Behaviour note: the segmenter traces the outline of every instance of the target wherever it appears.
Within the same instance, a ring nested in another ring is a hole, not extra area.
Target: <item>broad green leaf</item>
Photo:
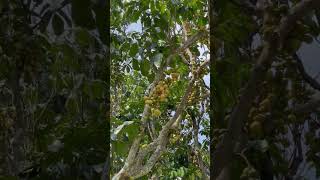
[[[154,55],[151,60],[157,67],[159,67],[162,59],[163,58],[163,54],[162,53],[158,53]]]
[[[65,105],[68,112],[74,115],[75,114],[79,112],[79,107],[78,103],[76,99],[76,95],[72,93],[68,98]]]
[[[114,140],[116,140],[118,135],[124,127],[134,123],[134,121],[125,121],[124,123],[120,125],[115,129],[114,130],[111,135],[111,139]]]
[[[81,45],[79,46],[84,46],[82,47],[90,45],[93,41],[93,37],[91,36],[87,30],[83,29],[78,29],[76,32],[76,41]]]
[[[3,4],[3,0],[0,0],[0,14],[2,12]]]
[[[132,62],[133,69],[138,71],[140,68],[139,67],[139,63],[137,59],[133,59]]]
[[[131,44],[130,49],[130,53],[128,54],[132,57],[133,57],[138,53],[139,47],[137,43],[133,43],[135,44]]]
[[[56,35],[61,35],[64,31],[64,23],[60,16],[56,14],[55,14],[52,19],[52,23],[53,29]]]
[[[103,81],[99,80],[94,80],[91,84],[91,92],[93,97],[96,98],[102,98],[106,92],[106,85]]]
[[[103,0],[102,3],[99,3],[95,5],[94,9],[96,17],[96,24],[100,35],[103,42],[106,44],[110,36],[107,29],[108,29],[108,12],[106,11],[107,7],[106,6],[107,3],[103,3]]]
[[[147,60],[142,60],[140,63],[141,74],[145,76],[147,76],[149,74],[150,66],[150,62]]]
[[[71,9],[72,13],[72,17],[76,25],[90,29],[93,29],[95,20],[94,22],[92,11],[90,7],[91,7],[91,4],[89,0],[72,0],[72,4]]]

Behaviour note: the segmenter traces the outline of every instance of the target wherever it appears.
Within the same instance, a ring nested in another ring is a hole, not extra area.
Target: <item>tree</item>
[[[320,88],[317,81],[307,74],[297,53],[303,42],[310,43],[319,35],[319,12],[320,2],[315,0],[285,1],[237,1],[218,1],[212,2],[211,30],[210,42],[212,46],[210,50],[214,53],[213,84],[215,94],[213,102],[214,107],[212,141],[211,161],[213,165],[211,177],[215,179],[246,179],[250,178],[257,179],[290,179],[303,177],[302,170],[304,164],[309,164],[315,168],[318,178],[320,174],[318,157],[319,147],[317,142],[319,138],[316,134],[319,123],[316,119],[319,99],[311,99],[311,95]]]
[[[66,0],[58,1],[45,1],[29,0],[14,1],[0,0],[0,21],[3,26],[0,27],[0,48],[1,52],[0,63],[0,106],[1,110],[0,118],[1,138],[0,151],[1,155],[0,174],[0,179],[15,179],[19,178],[34,179],[71,179],[75,178],[96,179],[102,175],[102,171],[105,160],[108,155],[107,151],[108,147],[106,141],[108,134],[106,119],[106,112],[108,100],[108,56],[106,47],[109,35],[106,30],[108,26],[107,5],[105,1],[97,1],[93,3],[84,0],[70,1]]]
[[[209,160],[208,145],[209,124],[208,111],[209,90],[202,77],[208,73],[209,59],[204,58],[208,50],[203,47],[208,45],[206,6],[206,1],[181,1],[129,1],[124,2],[114,1],[111,11],[112,53],[112,81],[111,85],[112,117],[112,157],[113,163],[111,173],[113,179],[136,178],[148,179],[153,178],[197,178],[208,179],[209,172],[208,165]],[[140,31],[128,32],[128,26],[134,22]],[[200,143],[198,139],[201,134],[207,137]],[[201,46],[204,52],[200,51]]]

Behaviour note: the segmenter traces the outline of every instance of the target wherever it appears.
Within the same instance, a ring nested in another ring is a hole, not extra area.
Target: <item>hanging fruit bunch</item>
[[[274,95],[273,94],[269,94],[259,103],[258,103],[256,107],[252,107],[250,110],[249,115],[249,134],[251,137],[258,138],[263,136],[264,134],[264,129],[263,127],[265,122],[267,118],[267,114],[270,113],[271,108],[272,104],[272,100],[274,97]]]
[[[1,109],[0,112],[0,130],[4,130],[3,131],[10,129],[13,125],[14,123],[14,119],[16,119],[16,113],[14,108],[4,108],[6,109]]]
[[[176,73],[174,72],[170,74],[171,78],[173,82],[177,81],[179,78],[179,73]]]
[[[188,98],[188,101],[187,101],[189,105],[195,104],[196,101],[199,100],[200,96],[200,82],[198,81],[196,81],[194,87],[193,86],[192,91]]]
[[[161,115],[161,111],[159,110],[160,104],[160,103],[169,101],[168,100],[167,98],[169,94],[169,92],[168,85],[166,81],[160,81],[156,86],[151,92],[149,96],[145,96],[144,98],[145,104],[149,105],[151,108],[151,116],[154,117],[158,117]]]

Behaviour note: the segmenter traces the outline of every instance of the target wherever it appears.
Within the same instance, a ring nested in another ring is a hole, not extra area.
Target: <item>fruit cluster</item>
[[[172,73],[170,74],[172,81],[177,81],[179,77],[179,73]]]
[[[160,81],[157,85],[151,92],[149,97],[147,96],[144,97],[145,104],[151,106],[151,115],[154,117],[158,117],[161,115],[161,111],[159,110],[160,102],[167,102],[168,100],[167,98],[169,94],[168,84],[164,81]]]
[[[7,109],[1,109],[0,112],[0,131],[1,129],[3,130],[7,130],[13,126],[14,120],[15,118],[16,120],[16,113],[14,108],[9,108]]]
[[[194,104],[198,99],[199,101],[200,91],[200,84],[199,86],[196,82],[195,85],[192,89],[192,91],[187,100],[188,105],[189,104]]]
[[[271,109],[271,104],[273,97],[272,93],[271,95],[270,93],[264,100],[259,103],[258,108],[254,107],[250,109],[249,116],[250,122],[249,127],[249,131],[252,136],[257,137],[261,137],[263,134],[263,124],[266,119],[266,113],[268,113]]]

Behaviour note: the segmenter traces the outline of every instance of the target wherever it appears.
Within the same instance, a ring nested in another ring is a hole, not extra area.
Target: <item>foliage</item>
[[[1,0],[0,20],[2,25],[0,31],[0,46],[1,52],[0,65],[1,99],[0,103],[1,113],[1,153],[7,154],[11,159],[1,159],[1,177],[7,179],[14,176],[37,179],[59,179],[70,178],[95,179],[100,177],[107,154],[106,150],[107,146],[106,105],[108,94],[108,58],[106,54],[106,44],[108,40],[108,34],[105,30],[107,26],[106,5],[100,2],[94,3],[87,1],[5,1]],[[72,11],[70,15],[69,7]],[[91,12],[95,13],[95,17]]]
[[[121,173],[136,178],[149,179],[154,176],[162,179],[183,178],[203,178],[202,172],[196,159],[200,155],[207,167],[209,162],[208,145],[209,126],[208,111],[208,88],[201,77],[208,74],[208,66],[204,66],[201,76],[193,86],[192,95],[188,96],[187,109],[182,110],[181,121],[176,129],[172,129],[166,136],[170,142],[165,142],[165,148],[160,150],[161,155],[154,165],[150,165],[150,171],[144,173],[142,169],[132,170],[135,166],[139,168],[139,158],[137,163],[130,165],[127,171],[124,163],[129,161],[128,156],[130,149],[134,149],[135,141],[141,137],[138,148],[140,153],[145,149],[152,148],[152,142],[159,142],[156,138],[161,136],[162,129],[170,129],[165,125],[173,118],[188,88],[191,73],[195,74],[200,65],[205,59],[208,49],[204,48],[208,43],[203,37],[198,44],[194,43],[189,47],[182,49],[180,53],[174,52],[190,37],[205,30],[208,23],[207,16],[205,16],[206,6],[206,1],[184,1],[176,0],[172,1],[113,1],[111,9],[111,26],[112,80],[111,85],[112,119],[111,123],[112,127],[112,158],[113,162],[111,173],[114,179]],[[151,150],[144,158],[143,166],[155,151]],[[195,132],[197,137],[202,136],[200,144],[194,142]],[[129,30],[135,23],[136,29]],[[198,50],[202,46],[204,53]],[[197,124],[197,128],[194,127],[193,121]],[[195,150],[199,154],[194,156]],[[170,63],[166,64],[169,58]]]
[[[234,136],[240,138],[232,144],[240,143],[230,151],[235,153],[230,165],[231,179],[267,179],[300,178],[305,176],[302,169],[303,164],[315,169],[319,179],[319,172],[318,158],[319,146],[315,145],[319,138],[317,134],[317,111],[316,107],[306,111],[300,108],[313,101],[313,94],[319,90],[317,83],[306,72],[297,52],[304,43],[314,43],[313,39],[319,36],[320,31],[318,11],[315,0],[313,7],[311,1],[270,1],[260,7],[252,1],[215,1],[213,7],[215,12],[211,26],[213,35],[210,42],[214,43],[213,48],[215,56],[213,83],[214,93],[214,121],[212,138],[214,143],[213,147],[216,151],[211,155],[215,172],[213,178],[216,178],[223,163],[218,161],[219,157],[225,158],[218,143],[226,143],[221,137]],[[290,20],[284,19],[293,15],[295,5],[300,5],[301,13]],[[286,25],[288,32],[280,31]],[[308,8],[315,8],[315,11],[305,10]],[[261,64],[265,57],[269,58]],[[310,3],[308,7],[302,4]],[[276,39],[279,38],[280,46]],[[287,20],[290,24],[284,24]],[[317,178],[312,176],[307,178]],[[304,140],[306,136],[308,140]]]

